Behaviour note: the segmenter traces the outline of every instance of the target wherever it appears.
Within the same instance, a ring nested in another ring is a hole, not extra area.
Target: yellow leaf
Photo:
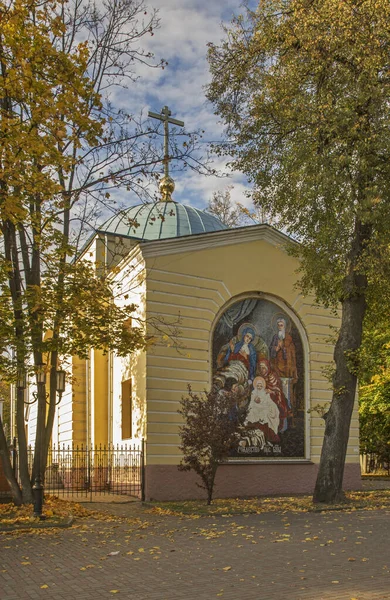
[[[47,589],[49,586],[46,584],[44,584],[40,586],[42,590],[43,589]]]
[[[119,593],[119,590],[110,590],[110,593],[114,594]]]
[[[231,570],[232,567],[231,566],[227,566],[221,569],[224,571],[228,571]]]

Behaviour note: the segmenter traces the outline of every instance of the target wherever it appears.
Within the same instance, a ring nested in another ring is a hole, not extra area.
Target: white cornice
[[[147,258],[158,255],[159,256],[206,249],[236,244],[246,243],[254,241],[263,240],[275,246],[284,246],[288,243],[297,243],[291,238],[267,224],[256,225],[199,234],[195,234],[176,238],[169,238],[161,240],[145,241],[141,242],[139,246],[144,257]]]
[[[245,243],[261,240],[265,241],[274,246],[283,247],[290,243],[298,243],[291,238],[267,224],[260,224],[251,226],[190,235],[174,238],[169,238],[158,240],[141,241],[128,251],[130,252],[116,265],[115,274],[111,275],[112,279],[116,278],[119,271],[120,271],[135,260],[140,262],[144,258],[150,258],[183,252],[187,252]]]

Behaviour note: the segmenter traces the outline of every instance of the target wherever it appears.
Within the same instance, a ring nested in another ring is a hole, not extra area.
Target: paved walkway
[[[390,478],[384,478],[374,477],[370,478],[368,477],[364,477],[366,478],[362,478],[362,486],[363,490],[375,490],[390,489]]]
[[[112,521],[92,521],[76,523],[72,529],[48,530],[44,533],[0,534],[0,600],[97,600],[115,597],[130,600],[207,600],[220,598],[228,600],[367,600],[390,599],[390,510],[350,512],[265,514],[229,517],[203,517],[195,519],[166,516],[143,516],[139,518],[117,518]],[[99,507],[125,517],[130,511],[130,504],[114,504]]]

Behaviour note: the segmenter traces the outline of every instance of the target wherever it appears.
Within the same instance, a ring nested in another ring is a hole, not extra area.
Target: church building
[[[179,430],[183,419],[178,413],[181,397],[188,395],[188,386],[199,393],[213,389],[222,394],[230,394],[234,408],[242,417],[243,427],[236,447],[217,473],[214,497],[247,497],[265,494],[312,493],[316,479],[325,426],[321,416],[331,401],[331,386],[325,374],[333,359],[331,335],[340,322],[333,313],[315,304],[313,298],[303,296],[297,287],[299,261],[287,253],[287,245],[295,242],[267,223],[230,229],[214,216],[196,208],[173,201],[174,183],[168,172],[168,122],[183,124],[168,117],[170,113],[165,106],[161,115],[149,114],[165,122],[165,174],[160,185],[161,199],[153,204],[142,204],[125,209],[105,222],[88,241],[79,259],[92,261],[98,272],[109,273],[116,302],[137,305],[137,312],[126,327],[145,325],[148,338],[147,348],[123,358],[92,349],[87,360],[74,357],[72,361],[72,382],[58,406],[53,432],[53,443],[87,447],[99,445],[144,445],[145,480],[144,493],[146,500],[173,500],[203,497],[194,473],[177,470],[181,459]],[[344,476],[344,489],[359,489],[361,485],[357,404],[353,416]],[[29,442],[34,440],[34,417],[27,415]]]
[[[317,407],[326,407],[331,398],[330,385],[323,372],[332,360],[333,350],[329,340],[332,329],[338,325],[338,318],[296,289],[298,262],[286,252],[286,243],[294,243],[267,223],[228,230],[216,217],[172,200],[174,181],[166,174],[161,183],[161,201],[130,207],[110,219],[97,231],[84,250],[83,258],[94,261],[98,269],[109,269],[118,300],[138,305],[137,317],[145,323],[151,339],[147,348],[124,359],[91,350],[89,360],[73,359],[73,389],[63,396],[53,433],[53,442],[80,444],[133,444],[145,440],[145,496],[147,500],[189,499],[203,496],[194,474],[178,471],[181,417],[178,413],[180,399],[187,394],[188,383],[196,393],[216,387],[222,392],[234,394],[237,409],[245,416],[243,431],[234,451],[218,471],[214,497],[247,497],[260,494],[311,493],[314,487],[323,439],[324,422]],[[355,409],[348,449],[344,483],[345,489],[360,488],[360,475],[357,413]]]

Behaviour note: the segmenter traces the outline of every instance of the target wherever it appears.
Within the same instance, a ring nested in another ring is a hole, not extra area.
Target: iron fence
[[[44,492],[62,497],[82,497],[91,501],[98,495],[120,494],[144,499],[144,444],[143,439],[139,445],[116,445],[112,444],[92,446],[76,445],[53,445],[49,450],[44,482]],[[28,451],[29,470],[31,474],[34,454],[33,448],[29,446]]]

